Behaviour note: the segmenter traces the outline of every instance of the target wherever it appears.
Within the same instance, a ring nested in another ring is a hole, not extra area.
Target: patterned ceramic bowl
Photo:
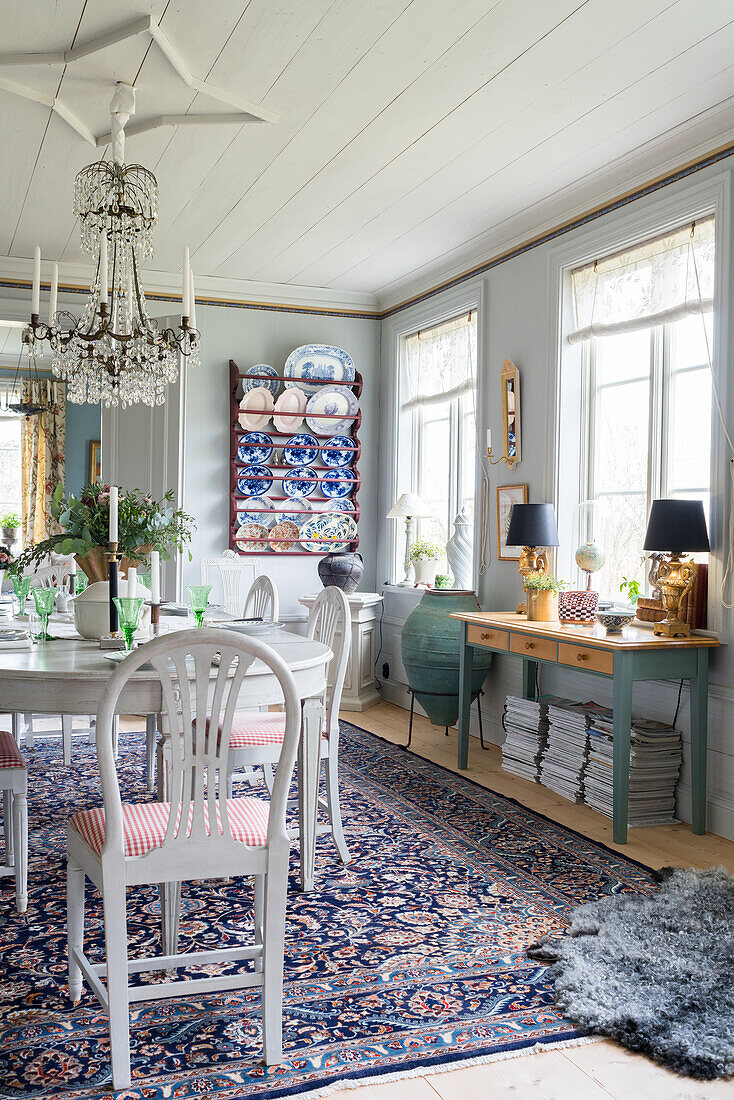
[[[607,633],[621,633],[622,629],[634,621],[635,617],[635,613],[616,610],[598,611],[596,617],[597,621],[605,628]]]

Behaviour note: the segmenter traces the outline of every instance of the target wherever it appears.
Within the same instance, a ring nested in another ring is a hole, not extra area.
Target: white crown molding
[[[586,176],[578,183],[546,197],[518,215],[494,226],[467,245],[457,247],[440,261],[382,288],[376,293],[380,312],[389,311],[429,292],[538,237],[583,215],[679,170],[684,166],[706,158],[714,151],[734,143],[734,127],[732,123],[733,97],[649,141],[608,165]]]
[[[377,316],[377,300],[373,294],[293,284],[268,283],[200,275],[196,274],[196,305],[200,307],[209,299],[215,305],[220,303],[238,305],[267,306],[342,313],[364,313]],[[164,307],[166,313],[175,313],[181,294],[181,274],[146,269],[142,276],[143,289],[148,296],[161,295],[173,300]],[[0,297],[4,284],[18,282],[31,286],[34,262],[29,258],[0,256]],[[83,263],[64,263],[59,265],[60,295],[64,293],[64,286],[89,289],[91,265]],[[44,262],[42,266],[42,283],[47,285],[50,278],[50,263]],[[155,302],[151,302],[152,312],[160,312]],[[45,308],[42,300],[41,311]]]

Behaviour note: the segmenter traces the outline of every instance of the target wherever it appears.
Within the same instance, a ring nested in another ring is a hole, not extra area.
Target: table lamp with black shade
[[[519,503],[512,506],[505,542],[507,546],[522,546],[518,567],[518,571],[524,579],[529,574],[533,572],[548,573],[548,561],[545,548],[559,546],[558,533],[553,505],[549,503],[533,504]],[[526,612],[526,603],[522,602],[516,609],[519,614]]]
[[[681,560],[683,553],[709,552],[710,548],[703,505],[700,500],[681,500],[659,499],[652,502],[643,549],[648,551],[663,552],[669,556],[661,560],[657,572],[657,580],[667,614],[665,619],[654,624],[654,634],[668,637],[682,637],[690,634],[690,626],[679,618],[679,609],[682,598],[694,587],[698,570],[697,564],[690,560]]]

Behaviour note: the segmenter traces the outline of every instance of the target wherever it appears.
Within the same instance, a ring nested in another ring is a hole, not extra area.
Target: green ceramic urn
[[[470,590],[446,589],[428,589],[405,621],[402,631],[401,650],[409,684],[432,723],[441,726],[452,726],[458,718],[459,694],[459,660],[462,623],[450,617],[454,612],[472,612],[480,609],[475,593]],[[476,649],[474,655],[472,686],[473,696],[479,692],[492,662],[492,652]]]

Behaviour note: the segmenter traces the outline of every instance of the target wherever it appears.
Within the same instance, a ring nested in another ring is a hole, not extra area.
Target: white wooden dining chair
[[[348,602],[343,592],[334,586],[323,589],[313,604],[309,614],[307,636],[326,644],[333,652],[325,703],[325,722],[321,743],[321,757],[325,767],[326,800],[319,800],[320,807],[326,810],[329,824],[318,824],[317,835],[330,832],[342,863],[349,863],[350,855],[343,832],[339,793],[338,755],[339,751],[339,709],[349,657],[351,636],[351,615]],[[272,782],[272,764],[277,762],[285,731],[284,715],[278,712],[256,713],[239,713],[234,716],[230,736],[228,791],[232,793],[232,774],[238,768],[262,765],[269,787]]]
[[[113,1089],[131,1086],[129,1003],[165,996],[190,995],[255,986],[262,987],[263,1045],[266,1065],[282,1062],[282,1005],[285,911],[290,840],[285,825],[288,791],[294,768],[301,724],[301,708],[295,680],[284,661],[269,647],[254,639],[222,630],[206,628],[159,637],[139,647],[116,668],[102,694],[97,715],[97,751],[104,806],[78,812],[67,825],[67,876],[69,995],[78,1002],[84,976],[109,1016]],[[181,881],[225,878],[233,876],[255,877],[253,943],[232,948],[128,959],[126,886],[161,883],[163,889]],[[122,804],[112,748],[112,718],[127,680],[145,663],[150,661],[161,683],[163,728],[167,757],[168,802]],[[285,732],[270,803],[253,797],[226,798],[230,730],[236,706],[247,700],[246,671],[256,658],[272,670],[283,692]],[[86,877],[94,883],[103,897],[106,965],[93,965],[83,952],[84,892]],[[129,975],[198,965],[209,967],[209,974],[198,978],[181,978],[153,985],[130,986]],[[224,975],[211,974],[212,964],[253,959],[254,971]],[[304,706],[304,721],[316,721],[320,708],[315,701],[307,716]]]
[[[250,587],[246,597],[242,614],[243,618],[249,617],[262,619],[269,622],[277,622],[279,615],[279,598],[277,589],[271,578],[266,575],[261,575],[255,579]]]
[[[12,875],[15,879],[15,896],[17,912],[25,913],[27,906],[28,832],[27,809],[27,770],[18,747],[12,733],[0,730],[0,787],[3,793],[3,820],[5,847],[5,865],[0,868],[0,875]]]

